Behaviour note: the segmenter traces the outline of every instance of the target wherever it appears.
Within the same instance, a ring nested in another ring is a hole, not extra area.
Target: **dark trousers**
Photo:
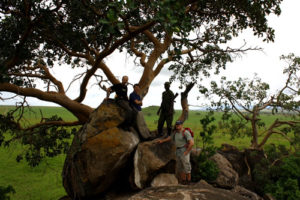
[[[157,126],[158,133],[161,137],[163,134],[162,135],[163,130],[163,128],[165,121],[167,124],[167,132],[170,137],[172,129],[173,114],[169,114],[169,115],[162,112],[161,112],[158,122],[158,128]]]

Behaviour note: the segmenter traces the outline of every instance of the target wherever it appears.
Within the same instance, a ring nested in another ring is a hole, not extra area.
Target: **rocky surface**
[[[167,173],[175,173],[175,145],[170,142],[159,144],[156,142],[157,140],[145,142],[139,144],[134,156],[134,183],[137,188],[142,189],[150,185],[153,178],[160,173],[164,172]]]
[[[63,184],[69,196],[74,199],[87,199],[102,194],[117,182],[121,182],[120,177],[129,176],[131,168],[128,171],[128,166],[132,166],[132,159],[133,153],[140,141],[139,137],[132,128],[131,131],[126,131],[118,127],[124,120],[124,116],[122,110],[113,102],[106,101],[91,114],[90,120],[76,136],[73,140],[72,145],[65,162],[63,172]]]
[[[151,184],[151,188],[152,187],[169,186],[178,185],[178,180],[175,175],[176,174],[163,173],[158,175],[152,180]]]
[[[128,198],[128,200],[160,200],[158,199],[165,200],[250,200],[234,192],[225,189],[215,188],[208,184],[204,181],[200,181],[200,182],[194,185],[187,186],[185,185],[170,186],[160,187],[152,187],[144,190]]]
[[[235,187],[238,183],[239,177],[237,172],[233,169],[231,164],[225,157],[218,153],[215,154],[215,155],[210,158],[210,159],[216,163],[219,169],[219,173],[217,179],[212,183],[214,183],[220,187],[222,188],[226,188],[230,189]]]

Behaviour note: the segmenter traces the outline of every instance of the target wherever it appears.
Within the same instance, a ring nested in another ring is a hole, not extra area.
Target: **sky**
[[[238,47],[242,45],[246,41],[248,47],[261,47],[264,51],[251,51],[236,58],[234,62],[228,64],[226,70],[221,72],[221,76],[225,76],[229,79],[235,80],[239,77],[246,78],[252,78],[255,72],[264,82],[269,83],[272,91],[278,90],[283,84],[285,80],[282,74],[283,67],[287,66],[280,59],[280,55],[287,55],[293,52],[296,56],[300,56],[300,27],[298,21],[300,18],[300,11],[299,13],[300,4],[300,0],[284,0],[281,6],[282,12],[280,16],[268,16],[269,25],[275,30],[275,43],[266,43],[252,34],[250,30],[244,31],[239,37],[234,39],[231,44]],[[129,82],[133,84],[138,82],[142,72],[142,68],[134,65],[132,58],[125,54],[114,53],[106,61],[107,65],[113,67],[112,71],[119,79],[124,75],[129,75]],[[161,95],[164,90],[163,83],[167,81],[171,73],[166,69],[163,69],[161,73],[154,80],[151,85],[148,93],[143,100],[143,107],[154,105],[160,105],[161,101]],[[95,108],[101,104],[106,94],[95,83],[91,83],[87,88],[89,91],[86,98],[83,103]],[[52,68],[53,75],[63,82],[66,89],[73,77],[74,72],[63,67]],[[198,99],[199,93],[195,86],[189,94],[188,101],[190,105],[190,109],[201,109],[206,100],[202,98]],[[40,101],[33,98],[26,98],[30,105],[49,106],[59,106],[52,103]],[[67,93],[69,97],[76,97],[78,93],[78,86],[71,88]],[[171,84],[171,89],[174,93],[183,91],[179,89],[179,84],[175,82]],[[14,105],[18,99],[7,101],[0,101],[0,105]],[[175,109],[180,109],[179,97],[175,104]],[[4,93],[5,97],[13,96],[8,93]],[[130,85],[128,94],[133,90]],[[214,79],[217,77],[211,77]]]

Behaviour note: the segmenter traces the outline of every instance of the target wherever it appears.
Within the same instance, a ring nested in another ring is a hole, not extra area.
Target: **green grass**
[[[213,134],[214,142],[214,146],[220,147],[224,143],[230,144],[242,149],[249,147],[250,145],[251,138],[247,137],[236,138],[232,141],[229,134],[225,134],[220,130]],[[206,113],[204,111],[200,111],[190,110],[189,113],[189,118],[184,122],[184,127],[188,127],[192,129],[195,135],[196,145],[200,145],[201,141],[199,133],[202,129],[200,119],[204,117]],[[147,108],[143,109],[144,116],[148,126],[149,130],[155,130],[157,127],[158,116],[156,113],[159,107],[155,106],[152,106]],[[285,115],[273,115],[270,113],[265,113],[260,116],[262,120],[266,125],[270,125],[276,118],[281,119],[289,119],[289,117]],[[268,141],[267,144],[271,143],[276,144],[283,144],[287,146],[289,145],[287,140],[283,139],[281,135],[272,135]],[[215,112],[214,116],[216,119],[214,122],[216,125],[221,119],[222,112]],[[173,122],[180,117],[181,111],[176,110],[174,115]],[[263,140],[260,137],[259,140]]]
[[[0,156],[1,160],[0,165],[0,185],[5,186],[12,185],[17,193],[11,195],[11,200],[56,200],[65,195],[66,193],[62,185],[62,180],[61,175],[63,163],[64,163],[65,155],[62,155],[55,158],[49,158],[45,160],[37,167],[32,168],[27,165],[25,161],[22,161],[18,164],[15,159],[18,154],[22,151],[21,145],[16,143],[7,148],[0,147]]]
[[[65,157],[65,154],[54,158],[49,158],[43,161],[38,167],[30,168],[23,159],[20,163],[17,163],[15,159],[18,154],[23,150],[19,143],[15,143],[8,148],[0,147],[0,186],[12,185],[16,189],[16,194],[10,196],[12,200],[47,200],[58,199],[66,194],[62,185],[61,173]],[[76,118],[65,109],[58,107],[33,107],[30,111],[26,109],[24,115],[26,120],[22,121],[23,125],[26,126],[40,121],[40,117],[49,117],[53,115],[58,115],[65,120],[72,121]],[[223,143],[231,144],[241,148],[250,147],[250,138],[246,137],[230,140],[230,135],[225,135],[220,132],[213,135],[215,145],[219,146]],[[205,116],[203,111],[190,111],[189,115],[189,119],[185,122],[184,126],[189,127],[194,131],[196,143],[200,144],[201,142],[199,135],[201,128],[200,119]],[[155,105],[147,108],[143,109],[145,119],[150,130],[156,130],[158,117],[156,113],[158,109]],[[279,136],[275,135],[270,138],[269,143],[282,144],[288,145],[288,143]],[[269,124],[277,117],[286,118],[286,116],[275,116],[266,114],[261,116],[266,123]],[[3,114],[14,108],[11,106],[0,106],[0,113]],[[179,118],[181,112],[176,110],[173,121]],[[216,113],[216,123],[220,118],[222,113]]]

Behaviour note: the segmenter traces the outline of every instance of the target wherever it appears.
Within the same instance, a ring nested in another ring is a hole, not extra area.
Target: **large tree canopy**
[[[80,0],[76,1],[66,0],[1,0],[0,5],[0,64],[1,68],[0,85],[0,92],[9,92],[22,96],[34,97],[44,101],[54,102],[67,109],[77,117],[78,121],[70,124],[81,124],[87,121],[92,108],[81,103],[86,97],[88,83],[99,73],[104,74],[111,83],[117,83],[118,81],[108,65],[103,61],[115,51],[125,51],[131,55],[137,57],[143,70],[139,81],[144,96],[151,83],[164,67],[168,66],[170,70],[174,71],[174,77],[182,81],[195,81],[202,75],[209,75],[209,70],[214,69],[218,72],[220,68],[225,68],[226,63],[232,60],[232,55],[247,50],[246,48],[232,49],[225,44],[245,29],[251,28],[256,36],[262,37],[267,41],[274,41],[274,30],[268,26],[266,17],[270,14],[280,15],[280,4],[282,0],[252,0],[125,0],[112,1],[104,0]],[[63,64],[73,68],[85,68],[86,72],[81,77],[80,90],[77,97],[72,99],[66,95],[66,86],[52,74],[50,69],[59,64]],[[42,80],[45,87],[36,86],[36,80]]]

